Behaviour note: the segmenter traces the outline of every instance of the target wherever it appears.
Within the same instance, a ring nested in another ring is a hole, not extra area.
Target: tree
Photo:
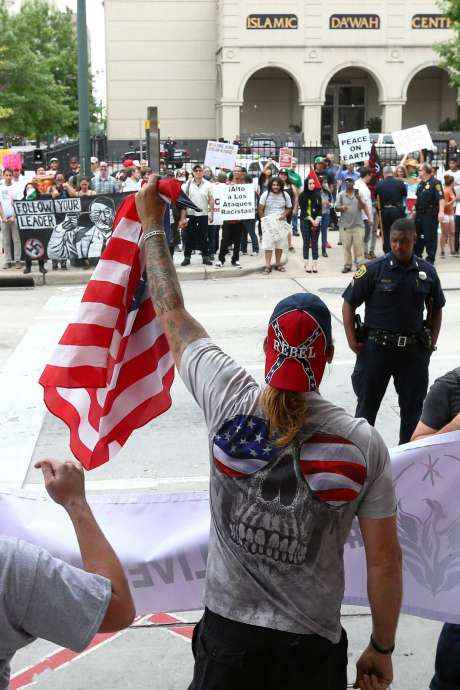
[[[451,40],[435,45],[435,48],[440,56],[440,66],[448,71],[452,85],[460,87],[460,0],[444,0],[439,4],[444,13],[448,16],[451,21],[451,28],[454,32],[454,36]]]
[[[26,0],[17,14],[8,13],[4,0],[0,0],[0,29],[2,33],[2,54],[0,58],[0,109],[6,108],[9,113],[6,117],[0,112],[0,129],[6,134],[23,136],[40,140],[50,135],[58,136],[63,135],[75,136],[78,131],[77,48],[77,41],[74,16],[70,10],[61,11],[45,0]],[[95,111],[94,99],[90,98],[91,108]]]

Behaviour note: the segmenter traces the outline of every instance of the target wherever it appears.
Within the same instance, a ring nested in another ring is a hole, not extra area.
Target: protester
[[[270,183],[273,177],[273,169],[271,165],[267,163],[264,168],[260,176],[259,177],[257,190],[259,197],[266,191],[267,191]]]
[[[114,178],[109,175],[109,167],[107,162],[101,161],[98,174],[91,180],[91,188],[98,194],[115,194],[120,190],[120,186]],[[79,184],[82,183],[80,179]]]
[[[328,257],[327,250],[328,246],[328,232],[331,221],[331,210],[333,202],[333,195],[330,187],[324,175],[319,178],[321,185],[320,193],[322,205],[321,216],[321,222],[320,226],[321,236],[322,256],[326,259]]]
[[[369,186],[372,176],[371,170],[367,167],[362,167],[359,172],[360,177],[355,181],[354,189],[358,190],[360,199],[364,203],[365,207],[362,212],[362,216],[365,230],[364,235],[364,255],[366,259],[370,259],[375,258],[375,255],[371,255],[369,251],[370,244],[373,231],[373,209],[371,191]]]
[[[307,273],[318,273],[318,245],[322,216],[322,200],[320,190],[316,190],[315,180],[309,177],[306,182],[306,187],[299,197],[300,215],[300,224],[303,241],[303,248],[304,268]],[[310,245],[312,250],[313,264],[309,259]]]
[[[184,259],[181,265],[186,266],[190,265],[192,251],[197,248],[201,251],[203,265],[212,265],[212,261],[210,257],[211,250],[209,244],[208,224],[213,224],[214,206],[214,202],[211,183],[203,179],[203,167],[198,164],[193,167],[193,177],[182,185],[182,189],[196,206],[202,210],[198,211],[191,209],[188,210],[188,224],[183,233],[184,245]]]
[[[285,267],[281,264],[282,254],[287,247],[287,243],[289,228],[286,220],[292,207],[291,197],[284,191],[284,186],[282,181],[279,177],[275,177],[270,180],[267,190],[261,195],[259,203],[258,214],[262,224],[262,247],[265,252],[265,267],[264,272],[270,274],[272,270],[271,264],[273,252],[275,250],[275,270],[285,272]]]
[[[342,168],[338,172],[336,176],[337,191],[340,192],[345,191],[347,179],[351,179],[355,182],[359,177],[359,173],[355,169],[354,164],[350,163],[351,164],[343,165]]]
[[[14,264],[17,269],[21,268],[21,245],[18,227],[13,204],[14,200],[20,198],[17,187],[13,183],[13,171],[7,167],[3,173],[3,179],[0,188],[0,213],[2,240],[4,259],[3,269],[10,269]]]
[[[99,167],[99,161],[97,157],[93,156],[92,156],[90,160],[90,167],[92,175],[93,176],[97,174]]]
[[[127,171],[127,177],[121,186],[121,191],[125,193],[129,192],[133,192],[140,191],[142,184],[141,173],[140,168],[135,167]]]
[[[10,663],[15,652],[40,638],[80,653],[88,646],[96,633],[118,631],[131,625],[135,614],[134,605],[124,571],[115,553],[100,529],[86,500],[83,470],[71,461],[63,463],[53,460],[44,460],[34,465],[42,471],[47,491],[53,501],[64,508],[72,523],[79,546],[84,569],[74,567],[50,555],[46,550],[21,540],[0,536],[0,638],[0,690],[9,687]]]
[[[65,174],[66,180],[70,182],[74,188],[78,187],[76,178],[80,172],[80,168],[79,159],[76,157],[71,157],[69,161],[69,167]]]
[[[441,221],[441,237],[440,242],[441,258],[445,258],[445,247],[448,245],[451,257],[455,254],[455,217],[456,195],[454,187],[454,177],[450,174],[446,174],[444,177],[444,215]]]
[[[180,375],[206,416],[211,453],[211,521],[204,616],[194,631],[192,649],[196,660],[191,690],[218,688],[224,690],[250,686],[253,690],[295,690],[307,684],[316,690],[344,690],[347,685],[347,639],[339,621],[344,587],[343,549],[356,514],[359,520],[368,564],[368,593],[374,625],[370,643],[357,663],[356,687],[364,689],[388,687],[392,680],[392,660],[402,587],[401,556],[396,527],[396,504],[388,452],[379,434],[363,420],[356,420],[323,398],[318,391],[327,362],[333,361],[331,314],[319,298],[308,293],[295,294],[279,303],[270,319],[265,345],[265,388],[260,387],[250,375],[212,342],[203,327],[186,312],[180,286],[164,237],[156,231],[162,226],[163,207],[156,196],[156,184],[154,180],[137,195],[137,208],[144,231],[147,275],[155,311],[162,324]],[[347,460],[355,470],[352,493],[337,492],[341,475],[327,476],[323,465]]]
[[[215,268],[222,268],[225,263],[226,255],[230,247],[233,245],[233,250],[231,262],[232,266],[238,268],[242,268],[239,260],[239,256],[241,245],[243,235],[246,231],[243,220],[228,220],[223,222],[222,227],[222,238],[218,257],[218,261],[214,264]],[[244,184],[247,172],[245,168],[241,166],[235,166],[232,175],[232,179],[235,184]]]
[[[89,177],[82,177],[80,181],[80,185],[76,195],[78,197],[95,196],[96,192],[91,189],[91,181]]]
[[[292,208],[286,219],[291,226],[291,229],[293,226],[293,218],[298,217],[299,211],[299,192],[295,184],[290,181],[288,169],[280,169],[279,176],[284,186],[284,191],[290,196]],[[290,252],[294,252],[295,250],[292,243],[292,231],[290,231],[288,235],[288,247]]]
[[[49,167],[48,174],[52,174],[54,177],[60,170],[60,163],[58,158],[54,157],[49,160]]]
[[[344,257],[344,267],[341,273],[346,273],[351,272],[353,263],[352,256],[352,250],[354,254],[354,259],[356,267],[364,263],[364,224],[361,212],[365,210],[365,205],[361,199],[358,190],[354,190],[355,179],[352,177],[347,177],[345,181],[346,189],[338,194],[335,207],[341,213],[339,222],[341,239],[343,245]]]
[[[58,198],[62,199],[77,196],[75,189],[69,183],[65,181],[65,177],[63,173],[56,173],[54,180],[54,184],[50,187],[49,192],[54,199]]]

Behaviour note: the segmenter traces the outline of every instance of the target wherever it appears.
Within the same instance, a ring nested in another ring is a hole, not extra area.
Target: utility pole
[[[91,147],[90,132],[89,101],[89,81],[88,58],[88,39],[86,17],[86,0],[78,0],[77,9],[77,31],[78,53],[78,93],[79,115],[79,155],[82,173],[86,175],[89,174],[90,168]]]

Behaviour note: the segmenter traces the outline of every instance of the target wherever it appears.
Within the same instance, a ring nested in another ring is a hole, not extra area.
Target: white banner
[[[211,168],[213,171],[216,168],[220,168],[232,171],[235,165],[238,152],[238,145],[215,141],[208,141],[204,165]]]
[[[458,497],[460,490],[460,432],[452,432],[391,450],[393,474],[398,502],[398,531],[404,557],[403,612],[430,619],[460,623],[460,508]],[[207,493],[165,494],[147,492],[138,494],[90,495],[89,500],[97,520],[124,565],[135,600],[138,614],[184,610],[202,609],[210,515]],[[81,565],[77,541],[71,523],[61,508],[47,498],[37,498],[24,493],[2,491],[0,495],[0,533],[38,544],[69,563]],[[365,553],[359,526],[355,520],[344,550],[346,578],[345,602],[368,606]]]
[[[353,163],[362,162],[368,159],[370,154],[372,145],[368,129],[363,129],[345,133],[338,134],[338,139],[340,150],[340,154],[341,158],[344,163]]]
[[[227,185],[219,184],[214,187],[214,216],[213,225],[221,225],[223,221],[234,220],[255,219],[255,190],[253,184],[244,184],[240,185],[234,184]]]
[[[430,133],[426,124],[418,126],[393,132],[392,135],[396,150],[399,155],[403,155],[418,151],[425,149],[432,151],[434,147]]]

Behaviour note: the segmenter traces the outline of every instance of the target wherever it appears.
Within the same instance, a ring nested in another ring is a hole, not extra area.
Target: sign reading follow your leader
[[[117,209],[126,195],[118,194],[61,199],[44,198],[33,201],[13,201],[21,240],[23,257],[33,260],[50,259],[57,260],[96,259],[100,257],[112,235],[112,226]]]
[[[424,149],[433,151],[434,147],[430,133],[426,124],[393,132],[392,135],[396,150],[399,155],[403,155]]]
[[[213,225],[219,225],[225,221],[255,219],[255,193],[253,184],[239,184],[225,185],[223,184],[216,186],[214,193],[214,214]]]
[[[238,145],[235,145],[227,143],[214,141],[208,141],[204,165],[211,168],[213,170],[216,168],[220,168],[228,170],[232,170],[235,165],[238,152]]]
[[[363,129],[345,133],[338,134],[338,138],[340,150],[340,155],[343,162],[348,163],[355,163],[364,161],[368,159],[371,151],[372,146],[368,129]]]

